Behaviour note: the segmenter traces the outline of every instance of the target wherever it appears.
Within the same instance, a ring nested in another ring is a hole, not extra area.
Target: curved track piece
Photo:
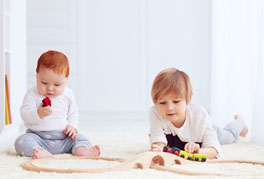
[[[150,168],[150,167],[152,163],[153,158],[157,156],[158,155],[154,152],[145,152],[137,155],[132,158],[131,159],[119,164],[119,165],[113,167],[112,170],[119,170],[117,171],[123,170],[136,169],[134,168],[146,169]]]
[[[178,156],[169,153],[163,152],[145,152],[141,153],[126,161],[123,159],[118,158],[96,157],[68,157],[53,159],[54,158],[44,159],[36,159],[27,161],[21,164],[24,169],[37,172],[45,172],[68,173],[99,173],[111,171],[121,171],[138,168],[143,169],[151,168],[163,171],[167,171],[179,174],[190,175],[199,175],[222,176],[241,176],[244,174],[233,174],[235,175],[230,174],[206,172],[198,172],[185,170],[171,167],[176,164],[179,165],[192,165],[194,164],[199,165],[220,163],[224,164],[225,163],[237,163],[256,164],[264,166],[264,162],[250,161],[228,160],[215,160],[204,162],[198,162],[186,160]],[[109,168],[91,169],[57,169],[40,167],[35,164],[51,160],[63,160],[67,159],[88,159],[97,160],[116,161],[121,163]],[[264,170],[263,173],[254,174],[254,173],[246,176],[264,176]]]
[[[182,169],[176,168],[172,168],[172,166],[176,164],[181,165],[187,165],[191,164],[192,165],[197,164],[195,165],[214,164],[234,163],[252,164],[255,165],[260,165],[264,166],[264,162],[251,161],[229,160],[213,160],[205,162],[201,162],[189,161],[177,156],[170,156],[173,154],[165,153],[164,154],[160,154],[160,156],[162,156],[167,163],[164,165],[162,165],[152,164],[150,168],[163,171],[167,171],[179,174],[190,175],[203,175],[208,176],[206,175],[215,176],[244,176],[244,174],[239,174],[241,173],[235,174],[213,173],[214,172],[202,172],[190,171]],[[264,176],[264,171],[261,173],[256,173],[258,174],[253,173],[246,176]]]
[[[92,169],[58,169],[50,168],[40,167],[35,164],[39,163],[44,162],[52,160],[61,160],[74,159],[78,160],[83,159],[102,160],[111,161],[124,162],[125,160],[120,158],[116,158],[98,157],[61,157],[63,158],[59,158],[53,159],[55,158],[36,159],[30,160],[25,162],[21,164],[21,167],[25,169],[30,171],[41,172],[47,172],[66,173],[99,173],[109,171],[113,170],[111,169],[113,168]]]

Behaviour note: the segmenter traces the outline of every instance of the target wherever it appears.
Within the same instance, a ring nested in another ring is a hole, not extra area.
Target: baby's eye
[[[160,102],[160,104],[166,104],[166,102]]]
[[[42,84],[46,85],[47,83],[48,82],[43,82],[42,80]]]
[[[173,101],[173,103],[179,103],[181,101]]]
[[[62,84],[55,84],[56,87],[57,85],[57,87],[61,85]]]

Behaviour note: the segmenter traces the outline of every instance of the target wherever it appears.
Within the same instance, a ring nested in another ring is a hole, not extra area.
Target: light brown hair
[[[160,72],[156,77],[153,82],[152,87],[151,94],[153,102],[156,104],[158,99],[161,95],[165,95],[169,93],[174,93],[180,97],[185,98],[186,102],[186,104],[190,104],[193,93],[191,83],[189,77],[186,73],[175,68],[169,68]]]
[[[36,70],[37,74],[42,67],[47,68],[52,70],[57,74],[62,75],[60,74],[65,74],[66,79],[69,75],[69,63],[67,57],[62,53],[58,51],[50,50],[44,53],[39,57],[37,66]]]

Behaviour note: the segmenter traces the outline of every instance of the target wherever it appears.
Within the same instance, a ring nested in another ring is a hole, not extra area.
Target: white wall
[[[10,41],[7,42],[10,44],[10,49],[8,48],[10,52],[10,61],[6,62],[10,68],[7,71],[9,75],[10,102],[10,106],[12,117],[12,124],[5,126],[0,135],[0,152],[4,151],[14,144],[14,141],[19,134],[21,133],[20,128],[22,121],[20,115],[20,107],[22,103],[23,98],[26,92],[26,0],[10,0],[7,6],[9,10],[10,20],[10,27],[6,33],[9,35]]]
[[[41,53],[49,49],[61,50],[68,56],[71,64],[70,85],[76,94],[81,113],[81,120],[133,119],[146,120],[148,108],[152,105],[150,94],[151,84],[156,74],[163,69],[169,67],[175,67],[185,71],[190,75],[194,90],[193,102],[201,104],[210,110],[210,85],[211,25],[211,0],[190,0],[186,1],[172,0],[108,0],[28,0],[27,4],[28,68],[28,87],[35,85],[35,69],[37,60]]]
[[[10,3],[11,14],[10,35],[10,46],[11,52],[10,71],[11,75],[10,84],[10,97],[11,103],[10,101],[12,112],[12,116],[14,123],[22,123],[20,116],[20,107],[26,91],[26,61],[26,5],[26,0],[11,0]]]
[[[203,105],[206,109],[210,110],[210,77],[211,47],[211,0],[189,0],[185,1],[177,0],[167,0],[163,1],[159,0],[153,0],[148,2],[147,13],[148,20],[147,21],[147,39],[148,69],[148,87],[150,91],[152,81],[158,72],[167,67],[175,67],[181,69],[189,74],[194,89],[193,103],[197,103]]]
[[[263,57],[263,12],[264,8],[262,0],[253,1],[247,0],[236,0],[230,1],[214,0],[212,4],[212,37],[213,41],[212,46],[212,84],[211,89],[212,93],[211,102],[211,114],[216,117],[214,118],[218,126],[224,126],[233,119],[235,114],[240,114],[244,118],[249,130],[247,137],[250,137],[251,133],[255,133],[258,142],[258,137],[262,136],[257,132],[262,130],[261,120],[263,115],[261,115],[263,106],[260,101],[263,101],[261,86],[263,83],[261,82],[263,69],[262,65]],[[250,128],[255,125],[256,128]],[[258,130],[257,126],[261,126]]]
[[[38,59],[40,55],[44,52],[48,50],[53,49],[61,51],[66,54],[69,59],[71,67],[70,70],[70,86],[76,90],[77,86],[74,82],[77,81],[76,76],[76,62],[78,61],[76,53],[77,43],[77,35],[76,28],[77,30],[76,2],[73,0],[54,0],[56,1],[48,0],[27,0],[27,51],[28,61],[27,66],[28,88],[35,85],[35,71]]]

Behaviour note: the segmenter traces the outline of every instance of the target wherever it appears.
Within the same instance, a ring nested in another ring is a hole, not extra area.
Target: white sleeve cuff
[[[156,136],[150,135],[150,141],[151,145],[153,143],[159,142],[163,143],[167,145],[167,140],[165,136],[163,135],[164,136],[160,135],[154,135]]]

